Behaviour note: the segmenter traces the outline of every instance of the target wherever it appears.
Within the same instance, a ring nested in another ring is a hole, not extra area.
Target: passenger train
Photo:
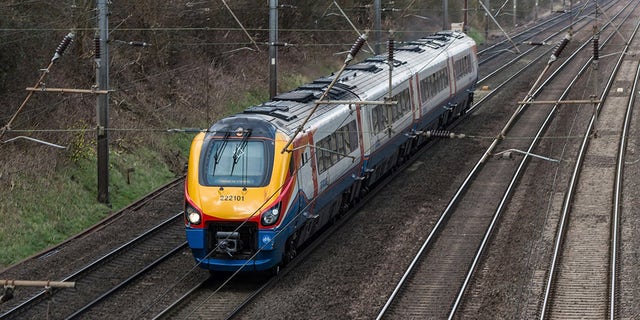
[[[478,73],[477,44],[464,33],[444,31],[414,41],[399,43],[388,53],[371,57],[346,67],[338,74],[321,78],[275,97],[270,101],[248,108],[242,112],[219,120],[206,131],[196,135],[191,144],[185,188],[185,224],[188,243],[198,265],[211,271],[244,271],[277,270],[293,258],[300,246],[322,228],[347,210],[393,168],[397,166],[429,138],[423,132],[443,128],[471,106]]]

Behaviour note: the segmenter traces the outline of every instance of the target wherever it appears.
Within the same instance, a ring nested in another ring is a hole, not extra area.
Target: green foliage
[[[477,44],[481,44],[485,42],[486,40],[483,35],[480,31],[474,28],[469,28],[467,31],[467,35],[473,39]]]
[[[0,242],[4,245],[0,246],[0,267],[8,265],[57,243],[97,222],[109,213],[109,207],[96,203],[94,191],[76,186],[84,182],[76,181],[77,175],[54,174],[48,177],[24,174],[16,179],[16,183],[10,192],[0,194],[0,217],[3,222],[0,226]],[[38,191],[34,192],[36,186]]]
[[[96,159],[94,154],[87,154],[77,158],[65,168],[47,176],[41,176],[34,174],[24,174],[16,178],[14,186],[9,192],[0,194],[0,233],[0,268],[11,264],[62,241],[96,223],[105,217],[113,210],[119,210],[171,180],[176,176],[167,167],[161,156],[152,150],[140,148],[131,153],[112,151],[110,155],[110,197],[112,209],[96,201]],[[182,135],[171,140],[184,156],[188,151],[187,141],[191,135]]]
[[[189,154],[189,150],[193,139],[195,135],[194,133],[183,133],[179,134],[169,135],[167,138],[169,145],[174,147],[178,151],[178,155],[186,159],[188,158]]]
[[[73,138],[70,147],[69,146],[70,151],[69,156],[71,161],[75,163],[83,159],[88,159],[95,156],[95,139],[90,139],[87,134],[88,126],[86,123],[80,124],[81,131],[78,131],[73,134]],[[90,133],[94,133],[93,131]]]
[[[232,114],[241,112],[247,108],[251,106],[262,104],[264,102],[269,99],[269,94],[267,90],[253,89],[249,89],[244,95],[241,99],[234,100],[228,104],[228,114]]]
[[[283,88],[282,92],[285,92],[293,89],[303,84],[310,82],[310,81],[309,77],[302,74],[296,73],[294,74],[289,74],[282,76],[279,82],[279,88]]]

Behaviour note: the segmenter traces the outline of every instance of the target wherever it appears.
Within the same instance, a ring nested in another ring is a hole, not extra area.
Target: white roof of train
[[[463,33],[449,31],[437,33],[414,41],[396,44],[394,52],[393,86],[406,81],[407,78],[432,66],[444,66],[449,57],[468,51],[476,43]],[[381,100],[388,92],[388,86],[389,68],[386,54],[365,59],[346,68],[325,100]],[[276,96],[274,100],[247,109],[244,113],[256,113],[271,116],[270,121],[283,130],[293,133],[303,122],[334,77],[334,75],[317,79],[312,83],[303,85],[293,90]],[[324,117],[326,112],[340,108],[335,105],[324,104],[319,106],[304,128],[314,126],[315,121],[325,121]]]

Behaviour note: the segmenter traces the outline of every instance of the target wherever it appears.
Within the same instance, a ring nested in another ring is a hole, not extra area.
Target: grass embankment
[[[151,150],[139,149],[134,153],[110,152],[110,194],[111,208],[97,201],[97,186],[96,160],[95,156],[83,158],[45,176],[26,173],[16,180],[9,193],[0,194],[0,218],[3,222],[0,226],[0,241],[3,245],[0,249],[0,269],[62,241],[94,224],[112,212],[120,209],[175,177],[164,162],[162,156]],[[185,137],[178,140],[189,139]]]

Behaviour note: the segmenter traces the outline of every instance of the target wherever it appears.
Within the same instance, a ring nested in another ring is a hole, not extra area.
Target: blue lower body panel
[[[189,246],[198,265],[202,268],[214,271],[228,271],[233,272],[241,269],[241,271],[257,271],[268,270],[281,262],[283,249],[284,245],[274,241],[276,232],[271,230],[259,230],[257,239],[258,241],[258,251],[253,258],[249,259],[220,258],[219,255],[208,255],[213,248],[207,248],[207,229],[198,229],[186,227],[186,235]]]

